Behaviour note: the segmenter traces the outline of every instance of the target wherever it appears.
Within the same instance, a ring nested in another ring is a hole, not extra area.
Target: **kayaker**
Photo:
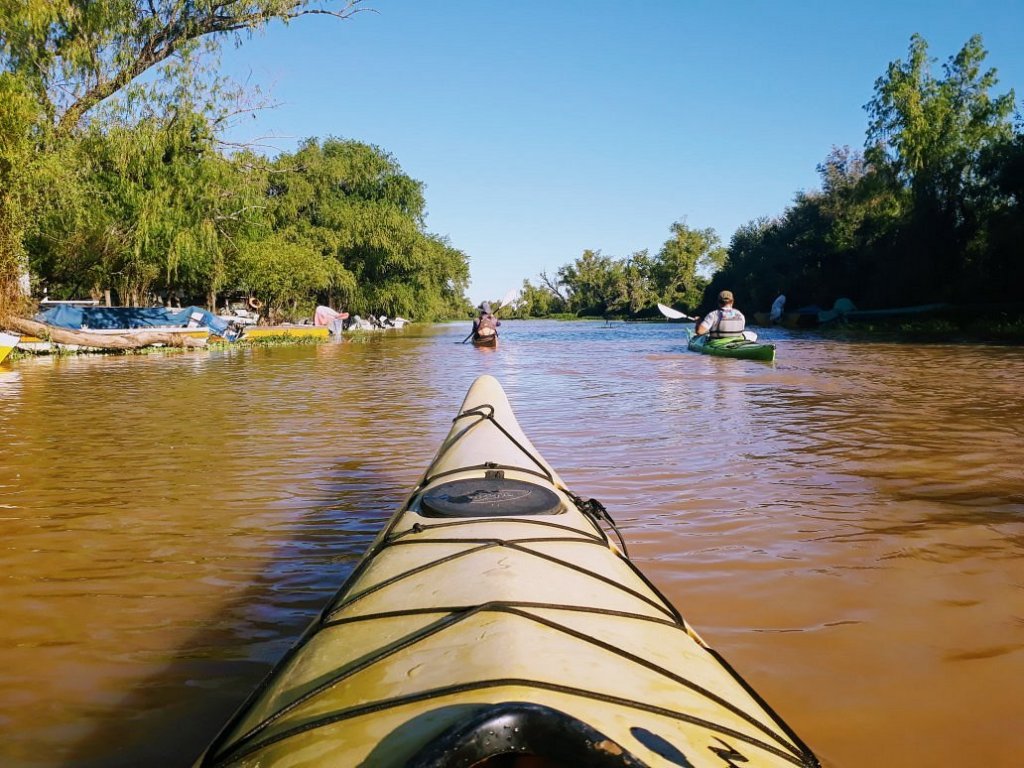
[[[473,322],[473,336],[489,336],[497,334],[497,329],[502,323],[491,313],[491,305],[485,301],[479,306],[480,314]]]
[[[701,336],[707,334],[711,338],[741,337],[745,328],[745,316],[733,307],[734,297],[732,292],[728,290],[722,290],[718,296],[719,308],[707,314],[701,322],[697,324],[694,335]]]

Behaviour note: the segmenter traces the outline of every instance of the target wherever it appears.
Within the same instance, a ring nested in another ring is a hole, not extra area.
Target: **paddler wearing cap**
[[[724,290],[718,294],[718,301],[719,307],[706,315],[696,326],[695,335],[700,336],[707,334],[711,338],[742,337],[745,326],[745,317],[741,312],[733,307],[734,297],[732,291]]]

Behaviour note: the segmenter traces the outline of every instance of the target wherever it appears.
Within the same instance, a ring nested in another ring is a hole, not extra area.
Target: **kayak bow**
[[[815,756],[758,695],[707,645],[604,532],[601,523],[614,525],[600,503],[573,495],[522,433],[499,382],[483,375],[471,387],[449,433],[423,477],[328,606],[231,721],[196,765],[204,767],[386,766],[504,768],[635,767],[818,766]]]

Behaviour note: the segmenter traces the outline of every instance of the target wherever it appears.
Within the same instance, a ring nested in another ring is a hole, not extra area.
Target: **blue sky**
[[[269,154],[292,150],[302,138],[335,136],[372,143],[391,153],[408,174],[426,184],[427,230],[444,236],[470,257],[472,301],[499,298],[546,269],[550,275],[589,248],[616,257],[662,246],[674,221],[715,230],[725,245],[737,228],[756,218],[781,214],[798,191],[818,188],[817,166],[835,146],[862,147],[873,85],[890,61],[905,58],[912,33],[922,34],[939,64],[958,51],[973,33],[981,34],[1000,81],[996,93],[1016,90],[1019,104],[1024,96],[1024,4],[1020,0],[978,1],[745,2],[680,0],[523,0],[514,3],[485,0],[366,0],[375,11],[341,22],[324,16],[275,26],[223,54],[225,72],[259,85],[278,106],[241,122],[230,138],[264,143]]]

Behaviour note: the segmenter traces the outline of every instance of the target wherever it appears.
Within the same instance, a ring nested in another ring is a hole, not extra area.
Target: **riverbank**
[[[1024,345],[1024,313],[1016,310],[989,310],[982,308],[950,308],[932,316],[919,318],[889,318],[866,321],[838,321],[817,327],[816,331],[831,338],[841,338],[855,340],[867,340],[872,339],[899,342],[930,343],[981,343],[1007,345]]]

